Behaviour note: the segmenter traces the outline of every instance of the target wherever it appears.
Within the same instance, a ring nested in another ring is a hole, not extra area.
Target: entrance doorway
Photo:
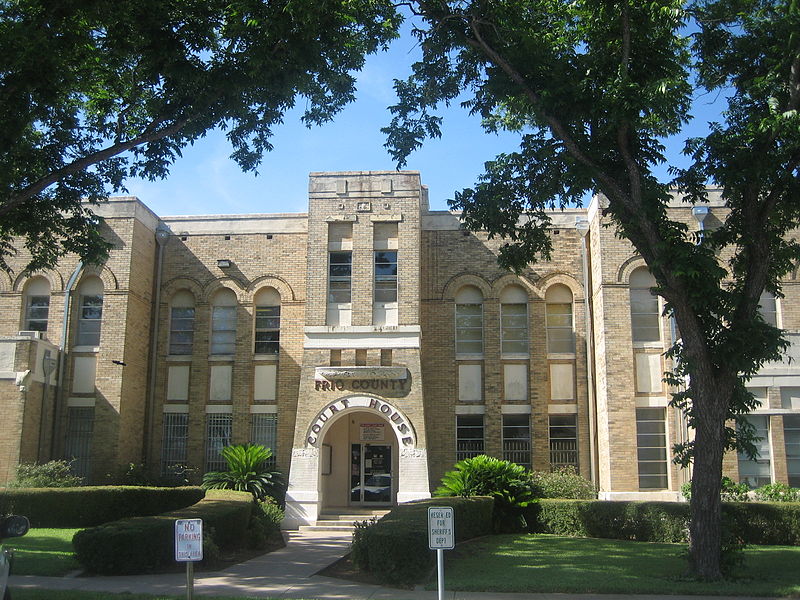
[[[350,468],[351,476],[350,505],[391,505],[393,496],[392,457],[392,446],[380,444],[360,443],[351,443],[351,464]]]

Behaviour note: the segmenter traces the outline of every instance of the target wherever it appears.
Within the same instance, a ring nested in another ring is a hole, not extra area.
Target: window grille
[[[212,413],[206,415],[206,452],[205,471],[227,471],[227,463],[221,454],[222,449],[227,446],[231,445],[232,415]]]
[[[187,413],[164,413],[161,458],[161,475],[167,477],[176,476],[178,467],[186,465],[187,461],[188,417]]]
[[[456,461],[458,461],[484,454],[484,415],[456,415]]]
[[[557,469],[571,466],[578,469],[577,424],[577,416],[571,413],[566,415],[549,415],[549,444],[551,469]]]
[[[637,428],[637,448],[639,483],[640,489],[666,489],[668,485],[668,472],[665,408],[636,408]]]
[[[269,465],[274,465],[276,461],[277,449],[277,415],[273,413],[268,413],[264,414],[252,414],[250,439],[251,443],[261,445],[272,450],[272,457],[267,461]]]
[[[71,462],[71,469],[75,474],[88,480],[91,474],[91,451],[94,416],[94,407],[69,407],[67,417],[67,428],[65,444],[65,458]]]
[[[531,465],[531,445],[530,416],[527,414],[507,414],[503,416],[502,428],[503,442],[503,459],[520,465],[530,469]]]

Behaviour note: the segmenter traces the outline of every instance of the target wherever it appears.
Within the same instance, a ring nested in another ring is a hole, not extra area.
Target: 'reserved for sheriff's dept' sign
[[[455,545],[453,507],[428,507],[429,549],[453,549]]]

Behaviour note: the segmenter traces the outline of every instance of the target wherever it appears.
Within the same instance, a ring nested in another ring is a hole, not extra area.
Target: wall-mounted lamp
[[[586,218],[582,217],[576,217],[575,226],[576,229],[582,237],[585,237],[589,231],[590,226],[589,222]]]
[[[698,223],[699,235],[697,242],[698,245],[702,243],[704,235],[704,221],[707,216],[709,212],[709,208],[706,206],[692,206],[692,216],[696,219]]]
[[[231,266],[231,261],[228,259],[219,259],[217,262],[217,266],[220,268],[230,268]]]

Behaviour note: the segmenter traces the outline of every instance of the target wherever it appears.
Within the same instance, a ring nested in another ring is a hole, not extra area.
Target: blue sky
[[[243,173],[229,157],[231,150],[222,132],[214,131],[195,145],[184,150],[184,155],[173,165],[169,177],[164,181],[128,180],[128,192],[138,197],[159,215],[231,214],[285,212],[306,212],[308,176],[311,171],[392,170],[395,165],[383,146],[386,137],[379,130],[392,120],[387,107],[395,102],[393,80],[410,75],[410,64],[420,56],[415,39],[407,34],[394,41],[389,51],[368,57],[365,67],[358,75],[358,98],[328,124],[310,129],[300,123],[301,108],[297,107],[285,116],[284,124],[276,128],[272,142],[275,149],[264,156],[258,175]],[[422,182],[428,186],[432,210],[445,210],[455,191],[472,186],[483,171],[484,162],[501,152],[514,151],[518,138],[515,134],[487,134],[480,128],[480,120],[457,105],[444,110],[443,136],[439,139],[430,140],[410,157],[406,169],[420,171]],[[719,109],[713,98],[701,97],[694,102],[697,117],[691,127],[692,134],[702,133]],[[681,141],[668,143],[670,163],[681,163]]]

